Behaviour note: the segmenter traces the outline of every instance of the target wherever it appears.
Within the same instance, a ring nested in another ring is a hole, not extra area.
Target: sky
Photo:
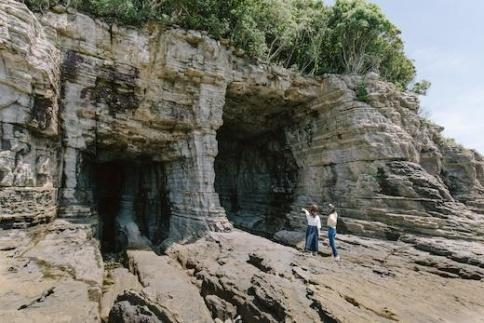
[[[417,71],[417,80],[424,79],[430,81],[432,85],[426,96],[421,97],[421,105],[431,120],[445,127],[444,135],[455,139],[466,147],[475,149],[484,155],[484,1],[480,0],[369,0],[379,5],[390,20],[401,30],[407,56],[414,60]]]

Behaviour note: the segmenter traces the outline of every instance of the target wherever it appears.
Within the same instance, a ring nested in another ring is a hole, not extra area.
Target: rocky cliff
[[[200,230],[229,228],[225,213],[237,224],[257,231],[270,232],[286,227],[300,227],[299,207],[309,202],[335,202],[344,220],[344,231],[393,238],[406,231],[432,235],[464,236],[477,239],[481,221],[484,177],[482,156],[443,139],[438,127],[418,117],[418,99],[370,76],[364,80],[357,77],[329,75],[321,80],[305,78],[293,72],[248,61],[235,55],[220,43],[198,32],[173,29],[165,30],[154,24],[138,30],[110,25],[78,13],[48,13],[36,16],[18,2],[2,1],[1,66],[1,92],[2,152],[1,159],[2,227],[34,224],[60,217],[72,218],[105,217],[98,211],[106,204],[113,206],[106,217],[114,217],[125,211],[146,223],[145,232],[152,226],[170,225],[150,235],[160,240],[170,233],[183,237]],[[369,92],[366,102],[359,101],[354,92],[363,81]]]
[[[153,23],[138,29],[113,25],[61,7],[42,14],[33,14],[24,4],[11,0],[0,0],[0,225],[12,241],[13,232],[39,232],[21,254],[32,252],[38,266],[49,260],[40,257],[37,242],[68,230],[75,232],[80,245],[95,245],[99,241],[104,252],[167,247],[171,242],[197,238],[210,231],[228,232],[234,226],[287,242],[287,234],[305,227],[299,209],[309,203],[334,203],[340,215],[339,232],[363,236],[435,247],[425,239],[441,238],[482,242],[484,238],[484,161],[482,156],[442,137],[442,128],[420,117],[418,97],[400,91],[371,73],[367,77],[330,75],[316,79],[236,55],[234,50],[200,32],[163,28]],[[102,276],[88,279],[88,307],[100,301]],[[87,262],[102,271],[99,249],[89,256],[80,248]],[[54,268],[73,268],[74,274],[65,276],[69,283],[86,282],[75,272],[78,265],[62,264]],[[130,306],[146,296],[129,296],[119,306]],[[369,94],[363,98],[356,95],[360,86],[365,86]],[[49,222],[48,229],[26,228]],[[473,263],[477,253],[461,263]]]

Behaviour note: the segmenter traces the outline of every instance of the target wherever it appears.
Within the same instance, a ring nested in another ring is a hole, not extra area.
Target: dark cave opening
[[[139,229],[139,233],[153,244],[157,244],[164,240],[169,235],[170,209],[166,187],[166,179],[163,164],[158,162],[134,160],[113,160],[94,163],[94,174],[95,180],[93,187],[94,198],[99,218],[101,248],[104,253],[123,251],[133,243],[132,231],[127,223],[135,223]]]
[[[219,150],[215,162],[215,189],[219,195],[221,204],[225,208],[228,218],[235,226],[253,233],[269,236],[285,227],[287,223],[286,214],[290,211],[290,207],[293,201],[298,175],[298,168],[295,160],[284,139],[284,133],[282,129],[267,132],[253,136],[227,123],[218,130],[217,137]]]
[[[105,162],[103,163],[97,163],[95,169],[96,189],[95,194],[97,210],[99,217],[100,226],[101,248],[103,252],[116,251],[116,225],[115,221],[120,208],[121,187],[123,180],[123,176],[122,167],[120,162]]]

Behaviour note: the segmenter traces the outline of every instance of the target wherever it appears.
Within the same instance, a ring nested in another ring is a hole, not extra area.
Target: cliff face
[[[2,224],[16,222],[35,223],[44,222],[56,216],[56,196],[59,177],[58,167],[60,147],[59,138],[59,111],[58,101],[60,89],[60,51],[50,42],[46,38],[40,23],[24,6],[13,2],[2,2],[0,16],[1,26],[0,97],[1,144],[0,159],[0,184],[2,188],[0,192],[0,211]]]
[[[365,81],[369,94],[366,104],[355,99],[355,91],[361,81],[355,77],[329,78],[323,82],[323,93],[312,104],[311,108],[319,113],[317,118],[302,121],[305,127],[312,130],[310,142],[300,134],[301,126],[287,132],[288,140],[302,169],[297,195],[302,203],[308,197],[323,196],[323,200],[336,201],[343,215],[343,230],[364,235],[376,235],[396,240],[402,232],[438,236],[474,238],[482,236],[482,209],[479,205],[479,198],[482,194],[482,159],[477,153],[466,150],[444,139],[440,134],[441,129],[418,116],[418,101],[414,96],[399,92],[392,85],[370,79]],[[458,167],[455,158],[462,158]]]
[[[242,225],[258,231],[274,231],[274,220],[280,227],[303,227],[305,219],[300,216],[300,208],[311,202],[335,202],[342,216],[341,231],[371,236],[377,236],[394,240],[406,233],[475,239],[481,239],[482,233],[482,157],[443,138],[440,134],[441,128],[418,116],[419,103],[416,97],[399,91],[391,85],[377,80],[371,77],[366,79],[350,76],[328,76],[320,82],[316,97],[309,102],[290,107],[280,102],[273,103],[278,109],[269,120],[259,122],[257,130],[253,130],[255,122],[269,110],[270,105],[250,89],[234,98],[230,88],[224,114],[224,124],[219,132],[220,142],[218,159],[224,160],[232,168],[226,172],[234,181],[223,180],[223,184],[231,183],[228,188],[218,185],[222,203],[227,211]],[[226,138],[232,138],[232,147],[243,141],[242,148],[237,148],[238,157],[226,157]],[[355,94],[362,81],[369,92],[366,102],[359,101]],[[248,196],[252,204],[246,206],[242,205]],[[278,216],[270,217],[272,210],[277,210]],[[256,214],[265,213],[269,215],[262,219]],[[236,130],[234,135],[227,134],[230,128]],[[287,213],[286,219],[280,219],[280,213]],[[284,205],[289,208],[284,212],[279,209]],[[265,208],[260,211],[260,203],[265,203]],[[253,210],[254,205],[259,207],[259,212]]]
[[[123,243],[148,243],[140,234],[157,243],[168,237],[183,238],[208,230],[225,230],[231,227],[226,214],[234,224],[269,235],[283,228],[298,228],[304,224],[298,210],[309,202],[334,202],[342,217],[341,231],[394,239],[406,232],[455,238],[482,239],[483,231],[484,162],[480,155],[442,138],[441,129],[418,116],[419,103],[415,96],[405,93],[371,75],[364,80],[355,76],[327,76],[321,80],[305,78],[293,72],[261,64],[257,65],[237,56],[218,42],[198,32],[173,29],[165,30],[153,24],[138,30],[110,25],[78,13],[47,13],[35,16],[21,3],[3,0],[1,6],[0,61],[0,105],[2,149],[0,153],[0,221],[3,227],[17,227],[50,221],[54,218],[99,219],[104,236],[113,238],[115,230],[124,232]],[[366,102],[359,101],[355,94],[362,81],[370,92]]]
[[[0,317],[13,322],[99,322],[210,322],[220,320],[252,322],[475,320],[483,317],[482,299],[484,220],[484,159],[478,154],[442,137],[442,128],[418,116],[419,100],[370,74],[366,77],[328,75],[318,80],[240,57],[224,45],[199,32],[147,25],[139,29],[119,27],[56,6],[55,11],[37,15],[15,0],[0,0],[0,229]],[[330,262],[324,249],[316,258],[299,252],[305,220],[299,209],[310,203],[334,203],[340,215],[338,226],[338,243],[345,266]],[[233,225],[290,244],[291,248],[233,229]],[[362,83],[368,89],[368,97],[362,101],[356,94]],[[204,237],[183,246],[173,241]],[[416,302],[409,311],[408,294]],[[166,255],[155,254],[162,248]]]

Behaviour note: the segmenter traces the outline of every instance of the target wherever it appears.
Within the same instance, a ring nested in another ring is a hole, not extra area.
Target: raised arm
[[[307,209],[303,208],[301,209],[302,213],[306,214],[305,215],[307,220],[309,219],[310,215],[309,211]]]

